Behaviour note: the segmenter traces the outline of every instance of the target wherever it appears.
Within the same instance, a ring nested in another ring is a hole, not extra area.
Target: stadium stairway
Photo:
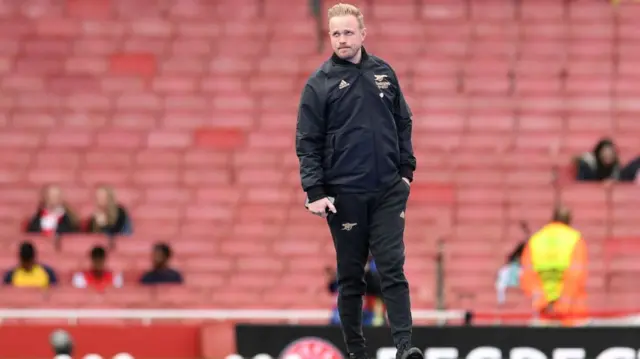
[[[86,216],[91,210],[92,189],[99,183],[111,183],[134,217],[136,235],[121,239],[109,262],[132,282],[145,267],[152,242],[167,239],[176,249],[176,266],[186,272],[187,288],[174,288],[157,299],[170,306],[314,308],[332,304],[324,285],[324,267],[333,263],[332,244],[323,222],[305,213],[293,145],[297,99],[307,77],[329,54],[317,54],[315,27],[306,2],[237,0],[202,1],[85,1],[45,2],[29,0],[0,5],[0,149],[0,231],[5,249],[0,259],[3,268],[12,265],[21,221],[35,209],[39,187],[50,182],[61,184],[70,203]],[[633,3],[616,12],[605,1],[523,1],[521,7],[505,1],[452,1],[374,0],[363,7],[369,29],[368,48],[394,65],[414,113],[414,145],[419,164],[407,214],[407,272],[412,284],[416,308],[433,308],[436,243],[444,241],[447,306],[495,309],[494,274],[521,235],[517,222],[527,219],[534,229],[548,220],[553,204],[560,200],[573,208],[577,227],[585,233],[592,256],[591,289],[603,288],[623,296],[636,289],[623,285],[637,267],[625,261],[616,269],[623,273],[609,278],[602,251],[612,237],[640,237],[637,219],[640,188],[620,185],[609,189],[554,180],[554,169],[563,174],[572,155],[589,150],[602,135],[614,136],[624,157],[637,153],[640,124],[637,120],[638,33],[634,26],[640,7]],[[0,302],[4,306],[73,305],[136,306],[147,301],[149,293],[127,289],[106,299],[81,299],[77,291],[62,288],[42,302],[39,294],[3,291]],[[43,259],[67,275],[85,263],[86,252],[100,238],[79,236],[66,239],[60,254],[44,239],[37,239]],[[511,295],[507,308],[526,308],[526,302]],[[600,306],[606,305],[599,292],[593,302]]]

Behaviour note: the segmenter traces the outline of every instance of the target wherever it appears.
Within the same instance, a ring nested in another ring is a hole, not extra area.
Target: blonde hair
[[[113,226],[117,222],[118,218],[118,204],[116,198],[115,193],[112,187],[105,185],[97,187],[97,191],[105,191],[107,198],[107,207],[105,208],[105,212],[107,219],[107,226]],[[99,232],[101,228],[94,227],[96,228],[92,228],[92,231]]]
[[[361,11],[356,6],[349,4],[339,3],[329,8],[328,13],[328,18],[329,20],[334,17],[344,16],[348,16],[350,15],[356,17],[359,24],[360,29],[364,29],[364,17]]]

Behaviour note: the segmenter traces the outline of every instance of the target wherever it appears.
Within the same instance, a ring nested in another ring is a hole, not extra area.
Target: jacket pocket
[[[402,184],[407,191],[409,194],[411,190],[411,185],[408,183],[402,178],[401,181]]]

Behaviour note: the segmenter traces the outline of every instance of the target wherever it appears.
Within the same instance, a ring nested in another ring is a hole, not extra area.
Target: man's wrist
[[[320,199],[327,197],[327,196],[324,190],[323,186],[316,186],[309,188],[307,191],[307,195],[309,202],[310,203],[314,202]]]
[[[403,166],[400,171],[400,173],[401,177],[405,178],[411,182],[413,181],[413,169],[409,166]]]

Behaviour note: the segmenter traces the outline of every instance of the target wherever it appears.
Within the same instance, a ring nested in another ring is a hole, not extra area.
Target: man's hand
[[[409,187],[411,187],[411,183],[410,180],[404,177],[401,179],[404,180]]]
[[[328,211],[333,213],[337,213],[336,208],[328,197],[326,197],[310,203],[308,203],[307,210],[313,214],[324,218],[328,215]]]

